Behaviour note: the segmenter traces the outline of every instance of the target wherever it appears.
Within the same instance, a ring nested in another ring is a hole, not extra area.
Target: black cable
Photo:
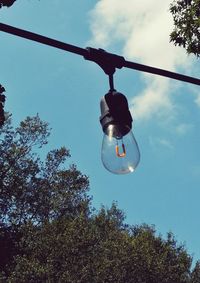
[[[0,30],[4,32],[8,33],[21,37],[34,41],[47,45],[64,50],[70,52],[83,56],[86,56],[87,54],[87,50],[73,45],[58,41],[58,40],[53,39],[34,33],[21,29],[8,25],[1,23],[0,24]]]
[[[125,61],[124,66],[124,67],[137,70],[140,71],[149,73],[166,77],[181,81],[182,81],[198,85],[200,85],[200,79],[184,75],[161,69],[140,64],[128,61]]]
[[[111,92],[115,91],[114,84],[113,74],[109,75],[109,80],[110,92]]]
[[[85,49],[69,44],[62,42],[37,34],[11,26],[1,23],[0,24],[0,30],[4,32],[8,33],[28,39],[34,41],[47,45],[54,47],[70,52],[83,56],[87,60],[95,62],[102,68],[107,75],[113,74],[116,68],[120,68],[124,67],[140,71],[162,76],[181,81],[194,84],[196,85],[200,85],[200,79],[188,76],[157,68],[145,65],[127,61],[121,56],[115,54],[109,53],[104,50],[100,49],[90,48]]]

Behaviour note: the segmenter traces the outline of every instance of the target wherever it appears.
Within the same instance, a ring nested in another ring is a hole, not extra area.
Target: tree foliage
[[[185,48],[188,54],[192,53],[199,57],[200,55],[200,0],[174,0],[170,7],[170,11],[173,17],[174,23],[174,29],[170,36],[171,41],[176,45],[181,46]]]
[[[192,272],[191,277],[191,283],[199,283],[200,281],[200,261],[197,261],[195,266]]]
[[[0,127],[3,126],[3,125],[5,121],[4,105],[5,101],[5,93],[4,95],[5,91],[5,89],[0,83]]]
[[[40,120],[38,115],[32,118],[28,117],[20,123],[20,126],[14,129],[11,123],[11,116],[7,115],[6,121],[4,125],[0,130],[0,245],[1,249],[0,270],[5,271],[5,266],[10,265],[13,259],[19,252],[19,244],[23,230],[22,227],[26,227],[27,223],[32,223],[36,228],[46,222],[50,222],[63,216],[70,218],[74,218],[81,214],[85,215],[86,218],[89,213],[89,208],[90,198],[87,194],[89,187],[88,178],[79,172],[74,164],[65,169],[64,164],[66,159],[70,157],[69,151],[64,147],[50,151],[43,162],[39,156],[39,151],[47,142],[50,131],[47,123]]]
[[[77,215],[85,209],[86,214],[89,201],[90,200],[86,193],[88,189],[88,179],[79,172],[73,164],[69,169],[61,168],[68,157],[70,157],[69,151],[64,147],[49,152],[43,162],[40,159],[36,149],[41,148],[46,144],[49,133],[48,124],[40,120],[38,115],[32,118],[27,117],[15,131],[11,125],[11,117],[8,118],[4,127],[0,131],[1,138],[0,143],[0,222],[9,225],[20,225],[30,220],[35,223],[39,223],[56,218],[62,215]]]
[[[48,152],[43,162],[40,157],[40,151],[47,144],[50,131],[48,124],[40,119],[38,115],[34,117],[27,117],[15,130],[11,123],[11,116],[7,115],[6,123],[0,130],[0,250],[0,282],[42,282],[97,283],[110,282],[119,283],[124,282],[129,283],[188,283],[190,279],[191,258],[182,245],[178,245],[171,233],[166,239],[156,235],[154,227],[145,225],[135,226],[129,226],[124,223],[124,215],[114,202],[110,209],[103,207],[98,211],[94,211],[91,205],[91,198],[88,194],[89,186],[88,178],[84,175],[73,165],[66,166],[66,161],[70,156],[69,150],[63,147]],[[194,270],[193,277],[197,276]]]
[[[119,228],[116,214],[116,207],[107,210],[103,209],[96,215],[87,220],[83,215],[74,219],[61,218],[50,223],[46,223],[40,228],[36,227],[32,224],[27,225],[23,230],[23,235],[20,242],[21,255],[15,257],[14,265],[10,270],[8,282],[37,282],[94,283],[110,282],[117,283],[125,282],[138,283],[186,283],[189,277],[189,271],[191,260],[183,247],[177,245],[175,241],[170,239],[164,240],[156,236],[153,228],[148,226],[137,227],[137,233],[129,231],[121,227]]]
[[[0,8],[2,8],[4,6],[9,7],[13,5],[16,0],[0,0]]]

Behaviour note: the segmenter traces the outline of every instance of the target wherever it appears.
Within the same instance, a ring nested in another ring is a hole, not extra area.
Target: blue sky
[[[9,35],[1,32],[0,37],[1,59],[0,72],[1,82],[7,90],[6,110],[12,113],[15,126],[27,116],[39,114],[42,119],[49,122],[53,130],[47,148],[41,153],[42,157],[47,150],[64,145],[70,149],[72,157],[69,162],[75,162],[81,171],[89,176],[93,204],[97,209],[102,204],[110,206],[114,199],[127,216],[126,221],[131,224],[155,224],[157,231],[165,236],[168,231],[172,231],[179,242],[185,243],[189,253],[193,255],[195,260],[200,259],[200,185],[200,91],[199,87],[126,69],[118,70],[115,76],[115,87],[127,96],[134,120],[133,131],[140,148],[141,160],[137,170],[132,174],[120,176],[112,174],[105,170],[101,162],[100,154],[103,135],[99,121],[99,100],[108,90],[108,78],[98,66],[76,55]],[[192,56],[186,55],[184,50],[169,43],[169,34],[172,27],[172,20],[168,10],[170,1],[145,0],[103,0],[99,1],[89,0],[75,2],[71,0],[40,0],[17,0],[13,7],[1,9],[1,22],[25,29],[82,47],[92,46],[104,48],[108,51],[123,55],[130,60],[198,77],[198,61]]]

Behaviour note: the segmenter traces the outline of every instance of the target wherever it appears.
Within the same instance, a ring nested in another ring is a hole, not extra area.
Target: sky
[[[12,113],[13,122],[16,126],[27,116],[33,116],[39,113],[41,119],[47,121],[52,129],[48,146],[40,152],[42,158],[50,149],[64,146],[69,148],[72,156],[68,163],[75,163],[80,171],[90,177],[90,193],[93,197],[92,203],[97,209],[103,204],[109,208],[114,200],[126,215],[126,223],[135,225],[144,223],[155,225],[157,233],[166,237],[167,232],[172,231],[179,243],[183,243],[196,262],[200,257],[200,157],[200,90],[197,86],[124,68],[115,72],[115,86],[117,90],[126,95],[133,118],[133,132],[139,146],[141,155],[140,163],[134,173],[123,175],[110,174],[101,164],[101,147],[103,135],[99,121],[100,112],[99,103],[102,96],[106,94],[109,88],[107,77],[97,64],[85,60],[80,56],[0,32],[0,82],[6,89],[6,110]],[[62,0],[18,0],[11,8],[0,9],[1,22],[85,48],[89,46],[106,50],[123,56],[128,60],[161,68],[195,77],[199,77],[198,60],[194,56],[186,54],[185,50],[169,42],[169,35],[173,27],[173,21],[169,11],[170,0],[145,0],[86,0],[82,1]]]

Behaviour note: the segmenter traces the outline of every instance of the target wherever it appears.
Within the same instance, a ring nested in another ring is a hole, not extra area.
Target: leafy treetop
[[[16,0],[0,0],[0,8],[2,8],[4,6],[9,7],[13,5]]]
[[[200,55],[200,0],[174,0],[170,7],[170,11],[173,17],[174,23],[174,29],[170,36],[171,41],[176,45],[181,46],[185,48],[188,54],[193,54],[199,57]]]

